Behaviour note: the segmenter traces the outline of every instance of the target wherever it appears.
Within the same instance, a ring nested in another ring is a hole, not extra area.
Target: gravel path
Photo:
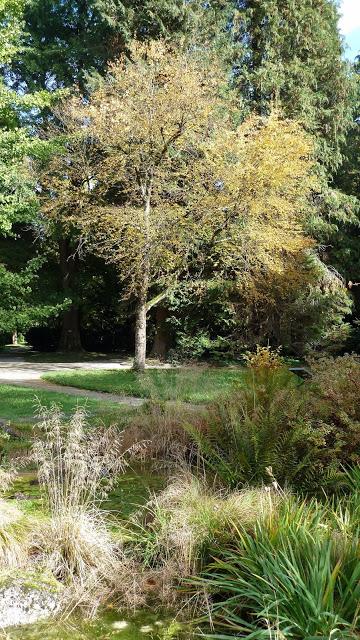
[[[49,363],[27,362],[23,357],[2,355],[0,358],[0,384],[8,384],[42,390],[50,391],[82,397],[86,397],[99,400],[103,400],[114,403],[125,404],[129,406],[140,406],[144,403],[144,399],[134,397],[102,392],[93,391],[67,386],[60,386],[40,379],[44,373],[60,371],[85,370],[105,370],[130,369],[132,365],[132,360],[125,358],[121,360],[110,359],[105,361],[95,361],[63,363]]]
[[[27,381],[23,382],[14,382],[8,383],[14,386],[28,387],[35,390],[42,390],[56,392],[79,397],[84,397],[92,399],[105,401],[113,403],[125,404],[134,407],[141,406],[145,401],[144,399],[132,396],[128,396],[104,392],[100,392],[68,386],[52,384],[47,381],[37,380],[33,380],[30,382]]]
[[[65,362],[53,363],[29,362],[20,356],[14,356],[0,355],[0,384],[23,383],[41,379],[41,377],[44,373],[60,371],[91,370],[130,369],[132,365],[132,360],[128,358],[121,360],[110,359],[103,361],[95,361],[75,362],[63,363]]]

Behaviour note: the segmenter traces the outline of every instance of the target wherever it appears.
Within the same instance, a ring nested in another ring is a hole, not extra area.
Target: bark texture
[[[78,304],[74,301],[70,307],[63,312],[61,334],[59,344],[59,350],[67,352],[78,352],[82,350],[80,331],[80,317]],[[63,291],[66,297],[73,299],[73,289],[74,281],[78,267],[78,258],[71,252],[70,243],[67,238],[62,238],[59,242],[60,270],[61,269]]]
[[[169,314],[168,310],[164,306],[159,305],[156,309],[155,322],[155,336],[153,346],[151,352],[151,356],[157,358],[161,359],[165,359],[166,356],[169,349],[170,340],[170,336],[168,326],[166,322]]]
[[[135,350],[134,363],[133,367],[135,371],[144,371],[146,362],[146,353],[147,331],[147,325],[146,316],[147,314],[146,299],[141,298],[138,303],[136,311],[135,340]]]

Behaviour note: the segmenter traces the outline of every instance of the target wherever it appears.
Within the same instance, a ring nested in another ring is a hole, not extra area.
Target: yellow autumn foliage
[[[128,291],[147,309],[152,294],[166,289],[188,274],[214,274],[246,283],[249,290],[259,278],[271,279],[271,273],[286,274],[287,266],[296,262],[295,257],[313,244],[304,231],[311,206],[309,197],[315,185],[312,141],[297,123],[284,120],[276,113],[265,119],[253,116],[239,126],[233,126],[233,106],[224,89],[226,79],[220,68],[181,51],[173,50],[161,42],[133,45],[129,59],[123,56],[109,68],[109,75],[86,104],[76,98],[64,105],[57,114],[61,134],[67,141],[42,172],[44,215],[79,226],[92,249],[116,265]]]

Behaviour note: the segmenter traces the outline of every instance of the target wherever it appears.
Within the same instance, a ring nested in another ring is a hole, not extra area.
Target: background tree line
[[[147,348],[162,356],[170,352],[185,357],[211,355],[233,356],[255,343],[281,344],[291,353],[301,354],[310,348],[356,348],[360,297],[356,283],[359,278],[358,180],[358,67],[345,62],[335,2],[328,0],[305,0],[297,5],[289,0],[214,0],[210,2],[173,0],[84,1],[3,0],[0,4],[1,69],[0,142],[1,303],[0,324],[5,338],[15,330],[26,332],[31,343],[43,348],[110,350],[132,348],[135,334],[148,317]],[[152,138],[152,130],[140,119],[150,101],[144,78],[155,58],[163,76],[154,81],[162,96],[156,105],[157,131],[168,128],[168,139]],[[148,232],[152,240],[145,295],[138,283],[144,287],[144,217],[141,232],[134,228],[140,209],[139,190],[154,213]],[[175,132],[181,98],[183,116],[193,113],[192,124]],[[123,99],[126,79],[137,88],[138,104]],[[182,83],[181,66],[197,57],[196,66],[187,69],[187,81]],[[228,241],[215,243],[217,225]],[[96,136],[82,126],[94,120]],[[311,167],[301,164],[311,156]],[[123,112],[122,122],[113,116]]]

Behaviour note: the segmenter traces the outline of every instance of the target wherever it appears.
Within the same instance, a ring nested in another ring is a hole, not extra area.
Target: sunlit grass
[[[129,370],[121,370],[60,372],[45,374],[42,378],[53,383],[91,390],[100,391],[116,394],[172,401],[176,400],[194,403],[202,403],[211,401],[230,389],[233,384],[241,379],[242,370],[238,368],[219,369],[215,368],[181,368],[177,369],[150,369],[141,375]]]
[[[66,414],[71,414],[77,406],[85,407],[90,415],[115,418],[129,411],[129,408],[109,402],[104,402],[84,397],[80,397],[44,390],[18,386],[6,385],[0,385],[0,419],[15,421],[29,419],[33,418],[39,403],[43,406],[48,407],[54,403],[62,407],[62,411]]]

